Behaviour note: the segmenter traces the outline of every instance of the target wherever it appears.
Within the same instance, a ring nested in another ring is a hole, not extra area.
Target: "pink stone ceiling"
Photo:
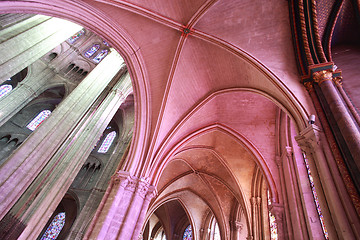
[[[26,0],[0,3],[0,11],[21,11],[46,14],[72,20],[95,32],[103,37],[125,57],[133,81],[135,105],[135,121],[133,142],[129,157],[133,161],[126,170],[135,175],[149,176],[153,184],[159,183],[159,191],[175,177],[198,168],[213,174],[214,170],[222,172],[221,181],[229,183],[229,189],[237,189],[239,179],[253,173],[255,165],[259,166],[269,182],[276,180],[275,149],[275,117],[279,107],[290,115],[298,129],[305,128],[307,116],[314,113],[311,102],[299,79],[295,64],[287,6],[288,2],[281,0],[160,0],[146,1],[136,0],[55,0],[50,2],[46,0]],[[208,156],[209,152],[199,149],[185,150],[194,144],[197,140],[200,145],[216,149],[221,155],[224,162]],[[220,128],[225,131],[215,131],[202,135],[201,131],[208,127]],[[241,192],[239,187],[233,194],[237,196]],[[186,162],[177,162],[180,155]],[[189,28],[190,33],[184,33],[184,28]],[[208,159],[211,164],[207,165],[204,159]],[[249,191],[244,184],[244,192]]]

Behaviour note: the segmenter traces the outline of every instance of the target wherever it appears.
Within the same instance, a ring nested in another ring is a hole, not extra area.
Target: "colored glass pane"
[[[98,63],[108,54],[108,50],[104,49],[106,50],[102,50],[93,60],[94,62]]]
[[[269,211],[269,216],[270,228],[271,240],[277,240],[278,238],[277,225],[275,216]]]
[[[190,224],[185,230],[183,236],[183,240],[192,240],[192,228]]]
[[[90,57],[94,55],[100,47],[100,45],[98,44],[94,44],[93,46],[86,51],[85,56],[89,58]]]
[[[5,85],[0,86],[0,98],[4,96],[9,93],[12,89],[12,86],[7,84]]]
[[[42,122],[43,124],[43,122],[51,113],[51,111],[49,110],[44,110],[38,114],[27,126],[27,128],[31,130],[32,131],[33,131],[38,127],[39,127]]]
[[[320,221],[325,238],[325,239],[329,239],[328,234],[324,221],[324,217],[323,217],[320,205],[316,191],[314,183],[309,164],[306,154],[303,151],[303,156],[305,163],[311,188],[313,196],[316,206]]]
[[[80,31],[76,33],[68,39],[68,42],[71,44],[73,44],[76,40],[80,38],[80,36],[84,34],[85,32],[84,30],[80,30]]]
[[[103,44],[106,46],[110,47],[110,45],[104,40],[103,39]]]
[[[98,151],[100,153],[106,153],[109,149],[112,143],[116,136],[116,133],[117,132],[113,131],[108,134],[107,135],[103,142]]]
[[[65,223],[65,212],[61,212],[55,216],[53,220],[48,227],[46,231],[42,237],[41,240],[54,240],[57,238]]]

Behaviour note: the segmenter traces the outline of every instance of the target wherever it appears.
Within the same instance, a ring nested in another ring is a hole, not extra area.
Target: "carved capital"
[[[306,151],[306,152],[310,150],[312,153],[313,151],[313,150],[318,148],[321,144],[320,137],[320,132],[321,132],[320,128],[313,124],[310,125],[302,131],[300,132],[299,136],[296,136],[295,138],[298,144],[302,149],[302,150]]]
[[[261,205],[261,197],[256,197],[256,205],[260,207]]]
[[[275,217],[278,221],[282,221],[283,220],[284,212],[284,207],[282,205],[278,204],[273,204],[270,209],[270,211]]]
[[[304,82],[304,85],[306,89],[309,93],[313,91],[314,90],[313,86],[313,82]]]
[[[231,220],[230,225],[233,231],[236,231],[241,232],[243,227],[243,224],[241,222],[237,221],[232,221]]]
[[[325,81],[332,81],[333,75],[333,74],[332,70],[321,70],[323,71],[318,71],[313,73],[312,76],[313,80],[320,85]]]
[[[275,162],[278,168],[281,168],[282,164],[282,160],[280,156],[276,155],[275,158]]]
[[[342,87],[342,76],[338,76],[338,77],[333,78],[333,80],[337,87]]]
[[[114,185],[119,185],[120,183],[121,187],[125,188],[128,184],[129,180],[129,174],[125,172],[121,171],[119,171],[115,173],[111,178],[111,180]]]

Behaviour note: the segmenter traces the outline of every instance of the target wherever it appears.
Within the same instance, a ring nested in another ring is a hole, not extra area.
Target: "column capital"
[[[313,86],[313,82],[311,82],[307,81],[309,82],[304,82],[304,85],[306,89],[309,93],[313,92],[314,88]]]
[[[334,77],[333,80],[337,87],[342,87],[342,76],[336,76],[338,77]]]
[[[240,232],[242,231],[243,225],[241,222],[237,221],[230,221],[230,226],[232,230]]]
[[[123,171],[118,171],[113,175],[111,179],[113,184],[118,184],[127,191],[133,192],[139,195],[143,198],[149,199],[153,198],[156,194],[156,189],[154,186],[150,185],[149,181],[145,178],[140,178],[133,176],[131,176],[129,172]]]
[[[275,203],[273,203],[270,207],[270,212],[274,215],[277,220],[282,221],[283,219],[284,212],[284,208],[283,205]]]
[[[317,83],[320,85],[325,81],[332,81],[333,77],[333,71],[329,69],[328,70],[324,70],[316,71],[312,73],[312,79]]]
[[[310,124],[308,127],[301,131],[299,135],[295,137],[295,139],[300,147],[304,150],[308,150],[313,148],[317,148],[321,145],[320,141],[320,137],[321,129],[317,126],[313,124]]]

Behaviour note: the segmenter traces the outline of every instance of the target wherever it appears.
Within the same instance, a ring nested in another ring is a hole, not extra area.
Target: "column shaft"
[[[26,20],[7,29],[0,31],[1,46],[0,53],[1,57],[0,62],[0,83],[19,72],[23,69],[31,64],[64,41],[69,37],[81,29],[82,27],[74,23],[65,20],[40,16],[35,16],[32,18]]]
[[[0,192],[5,193],[0,196],[0,219],[8,212],[11,207],[23,193],[48,162],[75,127],[80,123],[83,117],[105,88],[122,66],[123,60],[116,52],[112,52],[85,78],[73,92],[69,95],[40,127],[22,144],[2,166],[0,170]]]
[[[28,224],[19,239],[33,239],[37,237],[47,222],[47,216],[50,216],[57,206],[68,189],[91,152],[94,146],[118,109],[125,99],[119,88],[124,77],[122,77],[98,108],[95,108],[94,112],[89,113],[87,119],[83,121],[83,124],[79,124],[79,129],[70,136],[71,141],[62,150],[58,151],[50,161],[46,169],[46,173],[49,177],[46,179],[41,179],[39,186],[36,188],[42,188],[24,215],[20,220]],[[46,186],[41,186],[43,181],[46,181]],[[54,164],[56,166],[50,166]]]

